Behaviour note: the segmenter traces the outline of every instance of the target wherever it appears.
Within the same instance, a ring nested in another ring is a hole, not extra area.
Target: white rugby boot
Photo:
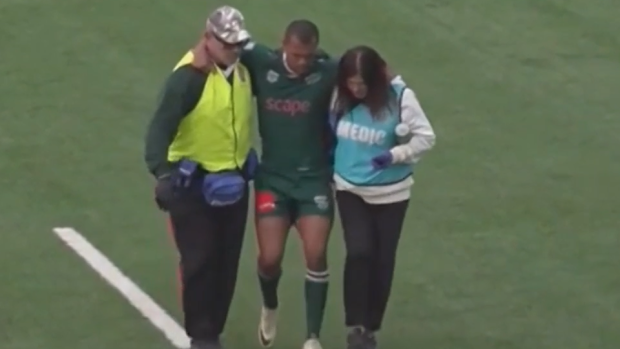
[[[322,346],[318,338],[310,338],[306,340],[303,346],[303,349],[322,349]]]
[[[261,310],[261,314],[258,332],[259,342],[261,346],[267,348],[272,346],[276,336],[277,330],[277,309],[270,309],[263,306]]]

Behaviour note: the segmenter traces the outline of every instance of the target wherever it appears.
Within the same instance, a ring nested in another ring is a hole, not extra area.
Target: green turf
[[[620,236],[620,174],[618,100],[620,85],[620,8],[615,0],[311,0],[241,0],[232,2],[243,10],[254,36],[275,46],[285,22],[295,17],[311,17],[321,25],[323,46],[334,53],[361,42],[375,45],[416,90],[438,133],[438,144],[419,167],[388,317],[381,339],[386,348],[465,349],[617,349],[620,345]],[[151,204],[151,182],[142,162],[142,137],[161,82],[183,52],[196,39],[208,11],[220,2],[122,0],[4,0],[0,2],[0,157],[2,194],[0,200],[0,349],[78,348],[113,349],[170,348],[165,339],[51,235],[51,227],[69,225],[81,231],[166,308],[178,316],[174,282],[175,256],[166,237],[164,218]],[[229,348],[256,348],[255,330],[259,299],[255,275],[253,237],[249,229],[238,289],[227,330]],[[303,269],[297,243],[292,240],[281,288],[283,307],[278,349],[300,347],[303,331]],[[343,337],[340,280],[343,253],[339,228],[335,229],[330,252],[334,279],[324,333],[325,348],[342,348]]]

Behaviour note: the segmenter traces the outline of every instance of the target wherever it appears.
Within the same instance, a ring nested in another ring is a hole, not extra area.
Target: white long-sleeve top
[[[390,150],[394,163],[404,163],[413,165],[419,162],[423,154],[432,149],[435,144],[436,136],[434,130],[420,104],[414,91],[410,88],[406,87],[402,94],[401,103],[401,122],[408,126],[412,136],[408,143],[397,145]],[[335,189],[354,193],[370,204],[384,204],[402,201],[409,199],[411,194],[411,188],[414,183],[413,175],[400,182],[383,186],[357,186],[348,182],[336,174],[334,174]],[[402,77],[398,76],[392,80],[392,83],[398,83],[405,84]],[[335,101],[334,97],[331,101]]]

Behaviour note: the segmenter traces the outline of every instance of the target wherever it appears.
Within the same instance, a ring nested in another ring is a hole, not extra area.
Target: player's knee
[[[281,265],[281,256],[277,254],[270,254],[260,253],[258,257],[258,266],[260,273],[266,276],[274,276],[280,273]]]
[[[310,270],[318,271],[323,270],[327,267],[327,243],[322,240],[316,240],[312,241],[306,240],[304,242],[304,252],[306,264],[306,267]]]
[[[323,271],[327,269],[327,260],[326,255],[324,250],[322,251],[316,251],[316,253],[306,253],[306,266],[308,270],[313,271]]]
[[[325,254],[318,254],[315,256],[306,256],[306,264],[307,268],[306,275],[306,280],[315,283],[327,283],[329,279],[329,273],[327,265],[327,260]]]

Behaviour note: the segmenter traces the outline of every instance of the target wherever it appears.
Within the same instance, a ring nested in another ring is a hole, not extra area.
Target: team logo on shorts
[[[320,196],[316,196],[314,197],[314,201],[318,209],[323,210],[327,210],[329,207],[329,202],[327,196],[322,195]]]
[[[270,192],[266,191],[261,191],[256,193],[255,198],[255,208],[256,212],[261,213],[268,213],[274,211],[276,208],[276,198],[274,194]]]

